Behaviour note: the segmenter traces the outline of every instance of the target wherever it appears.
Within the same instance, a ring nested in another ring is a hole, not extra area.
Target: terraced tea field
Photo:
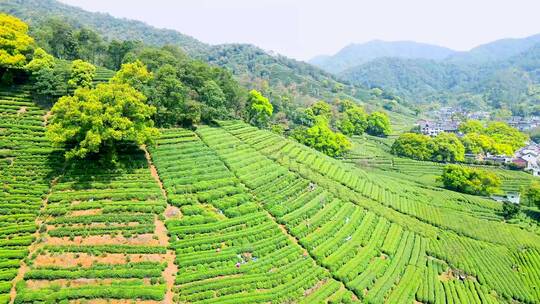
[[[0,196],[0,303],[412,303],[540,303],[540,236],[536,230],[522,229],[518,224],[503,222],[500,205],[494,201],[443,190],[400,177],[400,173],[364,167],[329,158],[300,144],[236,121],[220,121],[218,127],[200,126],[196,130],[166,129],[155,147],[122,146],[115,167],[93,160],[66,164],[44,137],[45,111],[35,106],[24,89],[2,91],[0,106],[0,169],[3,187]]]
[[[366,170],[373,171],[383,172],[388,175],[417,182],[429,186],[439,186],[436,180],[441,174],[444,164],[428,161],[419,161],[395,156],[390,153],[390,148],[392,144],[392,139],[388,138],[384,139],[365,135],[361,137],[355,137],[353,141],[354,143],[353,150],[344,157],[345,162]],[[496,166],[485,166],[476,166],[494,172],[502,179],[502,191],[520,192],[523,186],[528,186],[535,178],[530,173],[502,169]]]

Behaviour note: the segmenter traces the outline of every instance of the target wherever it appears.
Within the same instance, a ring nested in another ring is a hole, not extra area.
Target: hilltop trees
[[[392,147],[392,153],[401,156],[421,160],[430,160],[441,162],[461,162],[465,160],[465,153],[479,154],[512,155],[516,150],[525,145],[528,136],[511,127],[505,123],[499,122],[495,122],[489,123],[486,128],[480,121],[470,120],[460,124],[459,129],[464,135],[460,138],[452,133],[440,133],[437,137],[431,138],[423,135],[407,133],[402,134],[394,143]],[[428,146],[426,150],[426,142]]]
[[[486,127],[479,121],[473,120],[469,120],[460,124],[459,131],[465,134],[462,139],[464,145],[468,153],[480,154],[485,154],[490,153],[498,155],[512,155],[515,151],[524,146],[528,138],[525,134],[503,122],[490,122]]]
[[[88,88],[92,86],[96,71],[96,67],[89,63],[79,59],[73,61],[71,66],[70,73],[71,73],[70,78],[68,81],[68,85],[74,88],[84,87]]]
[[[455,134],[451,133],[446,133],[442,132],[434,138],[433,138],[429,144],[429,146],[432,151],[432,160],[440,162],[459,162],[464,161],[464,157],[465,149],[463,145],[459,139]]]
[[[7,69],[14,68],[22,68],[27,62],[27,56],[31,51],[34,40],[28,34],[28,27],[26,23],[15,17],[6,14],[0,13],[0,80],[2,80]]]
[[[269,100],[265,97],[259,92],[255,90],[251,90],[249,93],[247,102],[248,110],[248,121],[260,127],[266,125],[273,112],[273,107]]]
[[[457,162],[464,161],[464,156],[465,148],[459,139],[455,134],[447,133],[442,133],[433,138],[425,135],[413,133],[403,133],[394,142],[391,148],[391,152],[396,155],[421,160],[430,160],[440,162]]]
[[[494,173],[479,169],[463,167],[458,165],[448,165],[444,167],[442,175],[439,178],[445,188],[456,191],[476,195],[488,195],[498,191],[501,184],[500,178]]]
[[[376,136],[387,136],[391,133],[391,129],[390,122],[388,117],[385,113],[381,112],[373,112],[368,116],[367,121],[367,126],[366,130],[368,134]]]
[[[525,199],[529,205],[533,206],[536,205],[539,209],[540,207],[540,182],[536,181],[533,181],[529,186],[523,189],[522,194]]]
[[[339,123],[339,129],[345,134],[350,136],[353,135],[360,135],[364,133],[367,127],[367,120],[368,116],[362,107],[352,104],[346,108],[343,114],[343,117]]]
[[[332,131],[329,126],[328,121],[324,116],[316,116],[314,125],[309,128],[300,128],[296,129],[292,136],[299,142],[322,152],[330,156],[339,156],[351,149],[351,143],[343,134]]]
[[[114,151],[116,143],[124,141],[134,142],[138,144],[151,143],[160,134],[155,127],[151,118],[155,111],[155,107],[147,105],[145,96],[127,84],[108,83],[98,85],[95,89],[83,88],[77,89],[73,96],[64,96],[53,106],[51,122],[48,126],[46,134],[51,141],[58,145],[66,145],[69,150],[65,153],[66,159],[77,158],[83,158],[92,153]]]
[[[395,140],[391,148],[391,153],[401,156],[419,160],[427,160],[431,159],[433,152],[430,145],[431,139],[430,137],[425,135],[413,133],[403,133],[399,138]]]

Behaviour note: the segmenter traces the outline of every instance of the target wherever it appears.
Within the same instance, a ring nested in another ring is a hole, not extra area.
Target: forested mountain
[[[513,39],[502,39],[478,46],[467,52],[462,52],[456,53],[448,57],[447,59],[452,62],[475,63],[485,63],[491,61],[497,61],[507,59],[523,52],[537,44],[540,43],[540,34],[529,36],[529,37]]]
[[[221,66],[231,70],[240,82],[250,89],[255,88],[268,95],[278,96],[300,105],[308,104],[320,99],[331,101],[337,98],[355,98],[368,99],[372,97],[368,91],[339,82],[334,76],[306,63],[287,58],[283,56],[272,55],[252,45],[241,45],[231,44],[214,46],[203,43],[191,37],[173,30],[161,29],[156,28],[139,21],[115,18],[107,14],[90,12],[52,0],[6,0],[0,2],[0,11],[14,15],[31,24],[39,24],[56,17],[77,27],[87,27],[97,31],[101,35],[109,39],[124,41],[140,41],[147,45],[155,46],[172,45],[179,46],[191,57]]]
[[[347,70],[339,74],[342,78],[357,84],[369,87],[379,87],[405,97],[410,101],[431,103],[437,101],[473,105],[480,108],[493,109],[507,108],[517,115],[537,113],[539,98],[538,94],[540,57],[540,44],[537,44],[516,55],[496,61],[486,61],[482,63],[470,63],[458,61],[454,58],[442,61],[420,59],[380,58]],[[499,49],[493,53],[492,58],[504,57],[512,51]]]
[[[95,30],[101,35],[110,39],[125,40],[132,40],[141,41],[149,45],[160,46],[170,44],[181,45],[184,50],[189,54],[198,54],[208,50],[209,46],[192,37],[185,35],[173,30],[161,29],[156,28],[139,21],[115,18],[108,14],[88,12],[79,8],[64,4],[54,0],[2,0],[0,3],[0,11],[17,16],[30,24],[34,24],[43,22],[52,17],[60,17],[68,22],[89,27]]]
[[[358,44],[352,44],[342,49],[336,54],[332,56],[318,56],[309,61],[311,63],[327,71],[334,73],[338,73],[355,66],[383,57],[414,58],[440,60],[445,58],[457,52],[450,49],[434,45],[409,41],[400,41],[390,42],[378,40],[374,40],[366,43]]]

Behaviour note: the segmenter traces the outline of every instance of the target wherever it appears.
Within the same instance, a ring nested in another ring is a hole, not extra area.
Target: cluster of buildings
[[[435,111],[431,112],[430,115],[437,118],[433,120],[423,119],[417,122],[420,132],[425,135],[432,136],[436,136],[443,132],[461,135],[458,130],[459,125],[463,119],[487,120],[490,119],[490,113],[482,111],[472,112],[466,112],[457,108],[445,107]],[[540,144],[531,143],[517,151],[514,155],[465,155],[470,158],[481,161],[507,165],[513,164],[515,166],[529,172],[535,176],[540,176]],[[525,131],[533,128],[540,127],[540,117],[534,116],[526,118],[518,117],[512,117],[506,121],[511,126],[521,131]]]
[[[484,111],[476,111],[470,112],[457,107],[444,107],[427,113],[429,117],[434,117],[434,120],[428,122],[429,126],[425,126],[425,135],[437,134],[441,132],[457,132],[456,124],[463,120],[489,120],[493,119],[490,112]],[[511,126],[521,131],[525,131],[540,127],[540,116],[520,117],[522,116],[513,116],[509,118],[502,120]]]
[[[514,116],[512,117],[506,121],[509,125],[521,131],[525,131],[540,127],[540,117],[538,116],[533,116],[525,118],[523,117],[518,116]]]
[[[515,164],[521,168],[525,171],[531,172],[535,176],[540,176],[540,144],[531,143],[527,146],[522,148],[516,152],[512,161]]]

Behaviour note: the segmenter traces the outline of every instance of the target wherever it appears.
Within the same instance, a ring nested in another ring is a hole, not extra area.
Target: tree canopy
[[[464,161],[465,157],[465,149],[459,138],[455,134],[451,133],[447,133],[443,132],[436,136],[432,140],[429,144],[429,146],[432,151],[432,159],[439,162],[459,162]]]
[[[499,188],[501,184],[501,180],[495,173],[484,170],[473,168],[469,168],[458,165],[448,165],[444,167],[443,172],[439,179],[443,184],[445,188],[456,191],[476,195],[488,195],[499,191]]]
[[[76,90],[73,96],[65,96],[59,99],[52,109],[52,117],[48,126],[46,134],[49,139],[57,145],[64,145],[69,149],[65,155],[67,159],[75,158],[83,158],[92,153],[104,152],[102,150],[114,150],[116,143],[125,141],[139,144],[152,143],[159,135],[159,131],[155,128],[151,118],[155,111],[155,107],[147,105],[145,96],[127,84],[119,83],[107,83],[98,85],[95,89],[85,88],[80,88]]]
[[[540,182],[536,181],[533,181],[529,186],[525,187],[524,188],[522,192],[524,198],[527,203],[532,206],[536,206],[540,209]]]
[[[390,121],[387,114],[380,112],[372,112],[367,118],[367,126],[366,130],[368,134],[376,136],[388,136],[391,132],[391,128]]]
[[[488,123],[486,127],[479,121],[473,120],[469,120],[460,124],[459,131],[465,134],[462,140],[468,153],[472,153],[476,154],[480,153],[485,154],[490,153],[498,155],[512,155],[515,151],[524,146],[528,139],[527,135],[503,122],[496,121]]]
[[[391,148],[391,153],[401,156],[419,160],[427,160],[431,159],[433,154],[432,147],[430,144],[431,140],[429,136],[424,135],[415,133],[404,133],[399,136],[394,142]]]
[[[265,126],[267,123],[273,112],[273,107],[269,100],[265,97],[259,92],[255,90],[251,90],[249,93],[247,102],[248,110],[248,120],[258,126]]]
[[[360,135],[364,133],[367,127],[368,122],[367,121],[368,116],[362,107],[354,105],[349,105],[345,110],[339,123],[339,128],[344,134],[349,135]]]
[[[0,68],[22,68],[27,63],[27,59],[26,55],[30,52],[34,42],[33,38],[28,35],[28,25],[19,19],[10,15],[0,13]]]
[[[70,72],[70,78],[67,83],[73,88],[85,87],[88,88],[93,85],[93,80],[95,76],[96,72],[96,67],[89,63],[79,59],[72,61]]]
[[[350,150],[352,146],[347,137],[340,133],[332,131],[326,118],[322,116],[316,116],[314,126],[307,128],[299,128],[294,131],[293,136],[297,141],[333,157],[339,156]]]

